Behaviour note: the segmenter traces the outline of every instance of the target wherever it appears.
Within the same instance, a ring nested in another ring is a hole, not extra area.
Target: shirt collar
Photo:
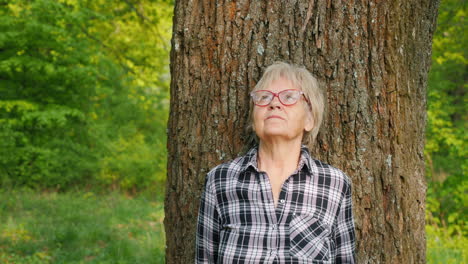
[[[244,171],[251,167],[257,171],[258,171],[257,162],[258,145],[249,150],[244,156],[243,158],[243,162],[241,166],[241,171]]]
[[[243,162],[241,166],[241,170],[244,171],[248,169],[248,168],[252,168],[257,171],[259,171],[257,161],[258,149],[258,145],[249,150],[244,156],[244,158]],[[296,169],[295,173],[301,170],[306,169],[311,175],[313,169],[312,164],[312,158],[308,149],[305,145],[302,145],[301,148],[300,155],[300,159],[297,170]]]

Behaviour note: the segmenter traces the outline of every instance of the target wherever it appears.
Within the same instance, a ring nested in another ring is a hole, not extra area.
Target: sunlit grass
[[[426,225],[427,243],[427,264],[453,264],[468,263],[468,239],[460,233],[456,234],[453,233],[450,227],[448,228],[441,228],[436,226],[430,225]]]
[[[96,195],[92,193],[74,192],[61,194],[53,193],[39,193],[28,191],[1,191],[0,196],[0,263],[164,263],[164,244],[165,246],[163,223],[164,214],[162,200],[150,200],[143,198],[128,198],[120,194]]]

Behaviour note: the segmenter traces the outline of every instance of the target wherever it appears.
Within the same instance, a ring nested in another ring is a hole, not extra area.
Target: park
[[[95,0],[10,0],[0,5],[0,263],[194,263],[195,235],[200,198],[209,169],[242,154],[251,142],[246,128],[249,122],[249,94],[267,66],[279,60],[304,66],[316,77],[326,96],[325,116],[315,144],[309,146],[312,155],[343,170],[353,182],[353,198],[357,244],[357,263],[463,263],[468,262],[466,217],[467,170],[466,105],[466,3],[459,0],[425,1],[263,1]]]

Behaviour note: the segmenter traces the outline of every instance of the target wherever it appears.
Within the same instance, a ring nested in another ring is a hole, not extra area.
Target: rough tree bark
[[[345,171],[353,181],[353,196],[358,244],[358,263],[425,263],[425,183],[423,155],[427,74],[430,66],[431,44],[439,2],[434,0],[394,0],[390,1],[368,0],[355,1],[351,0],[233,1],[191,0],[176,0],[171,57],[171,107],[168,128],[168,173],[165,206],[165,222],[167,247],[166,256],[167,263],[193,263],[197,212],[206,173],[214,166],[239,155],[245,142],[248,108],[248,92],[260,78],[265,67],[278,60],[304,65],[317,77],[326,93],[328,105],[324,123],[315,146],[310,146],[314,156]]]

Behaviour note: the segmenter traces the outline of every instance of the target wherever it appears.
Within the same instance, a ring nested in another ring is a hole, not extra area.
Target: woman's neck
[[[258,162],[259,169],[263,171],[269,171],[273,170],[282,174],[284,173],[288,174],[294,172],[297,168],[300,157],[301,141],[270,142],[261,141],[259,145],[259,149],[257,158]]]

